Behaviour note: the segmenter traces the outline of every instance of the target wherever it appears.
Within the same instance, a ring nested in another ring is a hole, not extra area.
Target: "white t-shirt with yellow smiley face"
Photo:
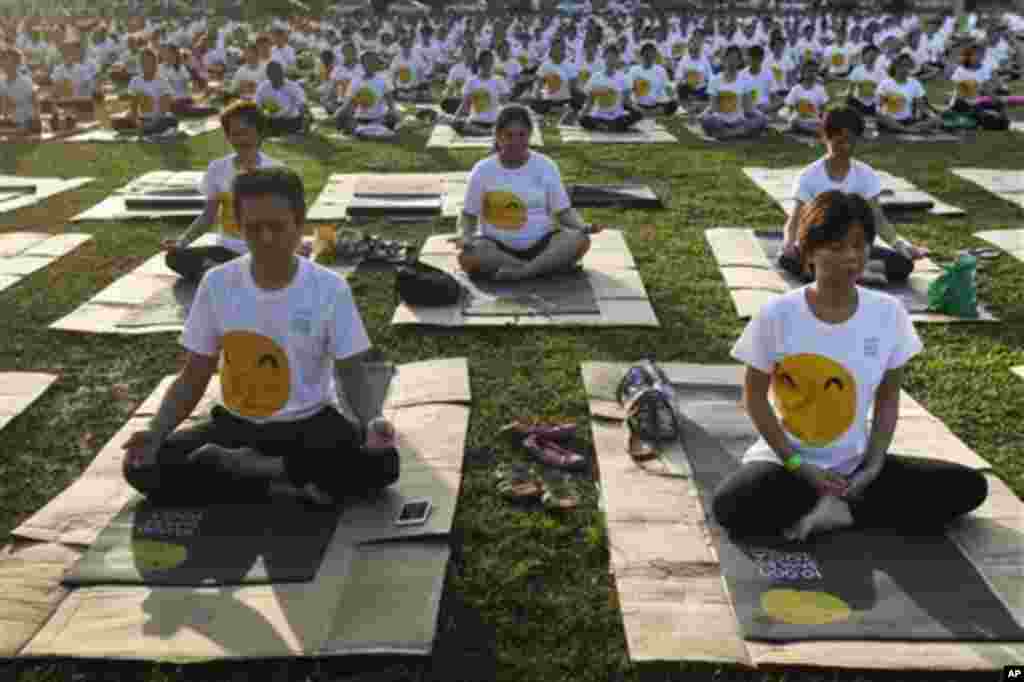
[[[478,217],[481,234],[515,250],[529,249],[552,230],[551,216],[572,206],[557,167],[549,157],[531,150],[528,161],[521,167],[513,169],[505,168],[494,154],[473,166],[468,182],[464,213]]]

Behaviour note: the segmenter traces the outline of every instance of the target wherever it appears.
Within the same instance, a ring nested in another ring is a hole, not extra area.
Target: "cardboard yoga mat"
[[[1018,260],[1024,261],[1024,229],[1009,229],[1005,230],[997,230],[978,232],[973,235],[990,243],[1006,252]]]
[[[77,143],[82,142],[100,143],[139,142],[161,142],[185,139],[214,131],[220,128],[219,117],[215,116],[201,119],[179,119],[178,129],[159,135],[146,136],[130,131],[121,132],[108,128],[96,127],[81,133],[64,138],[65,142]]]
[[[933,215],[952,216],[965,214],[963,210],[947,204],[920,190],[907,181],[876,168],[876,172],[880,177],[884,193],[879,198],[880,204],[888,214],[908,210],[921,210],[931,204],[927,211]],[[744,172],[754,183],[771,196],[788,215],[795,204],[793,197],[793,186],[804,168],[800,167],[779,168],[745,167]]]
[[[615,575],[630,656],[635,661],[698,661],[731,663],[750,667],[783,665],[866,669],[995,670],[1020,659],[1024,645],[970,642],[915,642],[911,648],[904,642],[832,641],[769,643],[744,641],[721,577],[721,570],[695,486],[687,479],[669,479],[642,471],[623,452],[625,437],[621,410],[614,400],[614,388],[629,365],[624,363],[583,363],[582,372],[590,402],[595,449],[602,478],[602,501],[608,524],[612,568]],[[988,474],[990,497],[979,509],[950,528],[950,536],[963,546],[968,535],[974,538],[970,556],[983,575],[999,589],[1009,604],[1021,588],[1006,583],[1020,580],[1021,545],[1024,534],[1024,507],[999,479]],[[662,367],[674,383],[686,383],[687,389],[707,400],[722,392],[718,385],[732,383],[735,396],[743,376],[742,367],[664,363]],[[926,411],[904,393],[902,414],[919,420]],[[942,445],[931,452],[932,457],[943,452]],[[1005,542],[999,547],[996,536]]]
[[[453,327],[478,325],[491,326],[521,325],[588,326],[658,326],[658,322],[622,233],[616,230],[606,230],[592,237],[591,248],[581,264],[594,292],[600,314],[586,313],[547,314],[539,310],[548,307],[542,302],[522,312],[528,314],[486,315],[465,315],[462,303],[445,307],[412,307],[400,302],[392,319],[392,324],[422,324]],[[455,234],[439,234],[429,238],[421,249],[420,260],[450,272],[472,291],[476,285],[459,269],[455,247],[451,240]],[[484,294],[478,294],[483,300],[488,297]]]
[[[37,204],[50,197],[85,185],[92,182],[94,178],[85,177],[65,179],[53,177],[26,177],[11,175],[0,175],[0,213],[10,211]],[[35,190],[30,192],[24,189],[18,190],[5,191],[4,187],[23,188],[34,186]]]
[[[600,308],[595,298],[595,292],[585,271],[581,270],[573,273],[558,274],[547,278],[517,282],[489,282],[466,278],[461,279],[469,291],[463,299],[462,314],[468,316],[561,315],[578,314],[600,315]]]
[[[28,275],[47,266],[91,239],[90,235],[79,233],[66,233],[58,235],[32,232],[12,232],[0,235],[0,291],[12,286]]]
[[[588,130],[580,126],[559,126],[559,132],[562,142],[566,144],[580,143],[599,144],[642,144],[677,143],[678,139],[669,131],[652,119],[643,119],[635,124],[631,131],[620,133]]]
[[[1024,171],[1016,170],[999,170],[972,168],[955,168],[951,170],[955,175],[980,186],[1004,200],[1024,208]]]
[[[73,311],[50,325],[51,329],[88,333],[133,335],[166,332],[181,332],[197,287],[185,281],[165,265],[165,253],[161,252],[154,255],[135,269],[116,280]],[[207,232],[192,242],[191,246],[206,246],[216,244],[217,236]],[[327,266],[345,278],[355,268],[346,265]],[[311,237],[304,240],[310,243]]]
[[[20,597],[18,616],[24,611],[19,637],[7,649],[24,657],[114,658],[181,663],[212,660],[369,654],[429,655],[434,641],[440,597],[450,551],[445,536],[449,533],[457,497],[470,408],[452,402],[469,402],[468,368],[464,358],[450,358],[398,366],[388,391],[384,409],[398,429],[403,478],[383,497],[346,510],[311,582],[223,587],[162,587],[111,586],[78,588],[65,595],[53,570],[46,574],[42,562],[17,567],[8,580],[5,561],[0,557],[0,603],[6,604],[5,595],[30,584],[34,592]],[[50,504],[15,534],[89,544],[124,504],[116,502],[116,492],[96,489],[100,470],[115,472],[121,488],[127,488],[120,476],[120,442],[147,421],[136,417],[104,449],[80,480]],[[395,531],[382,527],[374,515],[393,520],[387,499],[400,506],[402,498],[429,495],[436,505],[427,525]],[[158,400],[156,392],[142,407]],[[62,566],[69,565],[77,557],[74,553]],[[9,636],[4,629],[0,644]]]
[[[0,372],[0,430],[24,411],[44,393],[57,379],[56,375],[44,373],[24,372]]]
[[[72,218],[72,223],[91,220],[102,221],[140,220],[170,218],[194,218],[202,213],[204,206],[200,205],[198,189],[205,171],[152,171],[137,178],[94,206]]]
[[[465,201],[465,191],[469,176],[468,172],[449,173],[353,174],[331,174],[320,194],[307,213],[307,221],[338,221],[358,217],[378,216],[389,217],[431,217],[458,218]]]
[[[1012,372],[1016,374],[1023,379],[1024,379],[1024,366],[1019,366],[1011,369]]]
[[[439,121],[434,127],[425,148],[447,148],[451,149],[468,148],[476,148],[491,149],[494,144],[494,136],[463,136],[459,134],[449,125]],[[531,109],[530,114],[533,121],[533,130],[528,144],[532,147],[543,147],[544,143],[541,129],[542,121]]]
[[[763,305],[781,293],[802,286],[801,282],[779,267],[775,259],[781,246],[782,234],[777,232],[759,231],[742,228],[713,228],[705,233],[720,268],[738,315],[744,319],[756,315]],[[905,284],[874,287],[901,299],[915,322],[941,323],[991,321],[998,320],[979,302],[979,318],[960,318],[927,311],[927,288],[943,271],[935,264],[926,258],[915,262],[915,270]],[[878,243],[885,244],[879,238]]]
[[[576,208],[598,207],[603,208],[631,208],[660,209],[665,207],[661,199],[649,186],[636,184],[612,185],[573,184],[566,187],[572,205]]]

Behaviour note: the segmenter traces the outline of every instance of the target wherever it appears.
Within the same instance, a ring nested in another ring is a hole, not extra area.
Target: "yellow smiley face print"
[[[813,101],[802,99],[797,104],[797,110],[801,117],[806,118],[813,118],[817,113],[816,107]]]
[[[499,229],[513,231],[523,228],[527,221],[527,207],[524,201],[517,194],[503,190],[485,192],[483,200],[484,221]]]
[[[610,109],[614,108],[617,102],[617,96],[615,91],[609,88],[601,88],[593,92],[593,97],[599,108],[604,109]]]
[[[412,81],[412,69],[404,65],[399,68],[398,73],[398,79],[400,83],[406,84]]]
[[[490,91],[484,89],[476,90],[471,94],[471,101],[473,110],[478,113],[481,113],[490,111],[492,107]]]
[[[978,91],[978,82],[971,80],[967,81],[962,81],[957,84],[957,91],[959,97],[968,99],[977,97]]]
[[[846,369],[832,359],[816,354],[795,354],[787,357],[777,364],[771,380],[771,385],[784,427],[801,441],[815,447],[824,447],[835,441],[849,430],[855,417],[857,402],[857,388],[854,378]]]
[[[722,91],[719,95],[719,104],[721,113],[731,114],[736,112],[738,109],[738,98],[735,92],[727,91]]]
[[[844,65],[845,61],[845,56],[841,53],[836,53],[832,55],[831,61],[832,65],[836,67],[840,67]]]
[[[773,66],[772,69],[774,80],[777,83],[781,84],[784,79],[784,73],[782,68],[778,66]]]
[[[580,86],[585,85],[589,80],[591,76],[591,72],[586,69],[581,69],[578,75],[578,82]]]
[[[640,97],[646,97],[650,95],[651,89],[651,85],[649,81],[645,79],[637,79],[633,84],[633,91],[635,96]]]
[[[887,114],[899,114],[903,112],[905,107],[905,99],[902,95],[896,94],[891,94],[883,97],[883,103]]]
[[[544,75],[543,80],[545,90],[550,94],[556,93],[561,87],[562,81],[561,76],[557,73],[549,73]]]
[[[376,104],[377,100],[376,94],[371,87],[362,87],[357,91],[353,97],[353,103],[357,108],[364,109],[370,109]]]
[[[284,408],[290,398],[290,368],[287,355],[273,340],[259,334],[247,331],[231,331],[224,335],[222,343],[223,351],[222,381],[224,402],[226,406],[238,414],[248,417],[263,418],[269,417]]]
[[[701,72],[697,70],[689,70],[686,74],[686,82],[691,88],[695,88],[700,86],[703,80],[703,76]]]

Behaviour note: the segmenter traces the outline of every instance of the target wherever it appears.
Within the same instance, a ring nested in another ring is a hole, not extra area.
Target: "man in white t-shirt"
[[[0,118],[9,119],[13,125],[26,132],[41,132],[41,122],[39,114],[39,107],[31,78],[20,72],[22,57],[20,52],[14,48],[8,48],[3,54],[3,79],[0,79]]]
[[[246,62],[237,69],[232,79],[230,91],[236,96],[243,99],[254,100],[258,86],[266,79],[265,67],[261,66],[259,59],[259,48],[254,42],[246,46]]]
[[[279,167],[239,175],[233,186],[235,207],[250,253],[210,271],[202,279],[181,338],[187,356],[182,370],[165,395],[149,426],[126,441],[123,471],[126,480],[155,504],[203,504],[262,501],[281,496],[323,504],[335,504],[345,497],[380,490],[399,479],[399,462],[393,426],[380,416],[379,408],[359,399],[371,393],[362,358],[371,346],[350,288],[338,274],[294,254],[303,236],[306,208],[302,180],[294,173]],[[218,367],[223,398],[206,420],[176,431],[198,405]],[[340,410],[336,370],[348,404],[354,408],[359,423],[352,423]]]

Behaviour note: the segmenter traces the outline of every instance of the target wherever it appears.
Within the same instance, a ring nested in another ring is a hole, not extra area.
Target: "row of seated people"
[[[393,485],[401,476],[394,426],[377,413],[342,415],[337,395],[357,396],[370,389],[362,360],[372,346],[350,288],[339,275],[299,255],[306,212],[302,179],[261,154],[263,114],[253,103],[239,102],[223,113],[223,128],[236,152],[211,164],[203,183],[209,208],[188,232],[207,228],[219,210],[227,259],[212,268],[201,260],[183,274],[202,277],[182,335],[186,362],[148,426],[125,442],[124,475],[130,484],[157,503],[177,505],[297,498],[313,504],[334,504]],[[798,182],[799,204],[787,232],[802,269],[815,281],[771,302],[751,321],[732,351],[747,368],[744,404],[763,439],[749,449],[739,470],[723,481],[714,498],[713,514],[731,532],[805,539],[813,533],[854,525],[932,532],[980,505],[988,493],[985,476],[960,465],[890,454],[905,366],[924,347],[899,300],[859,284],[874,255],[872,246],[881,227],[877,177],[869,167],[850,158],[862,120],[854,110],[831,111],[826,127],[827,155],[807,169]],[[458,241],[460,266],[471,273],[503,279],[538,277],[575,265],[589,247],[589,235],[603,227],[586,225],[571,206],[555,162],[528,146],[533,118],[524,107],[503,107],[496,122],[497,151],[472,167]],[[219,362],[223,399],[205,420],[179,429],[203,396]],[[177,268],[191,256],[187,244],[169,244],[168,263]],[[906,489],[921,485],[936,493],[906,508]]]

